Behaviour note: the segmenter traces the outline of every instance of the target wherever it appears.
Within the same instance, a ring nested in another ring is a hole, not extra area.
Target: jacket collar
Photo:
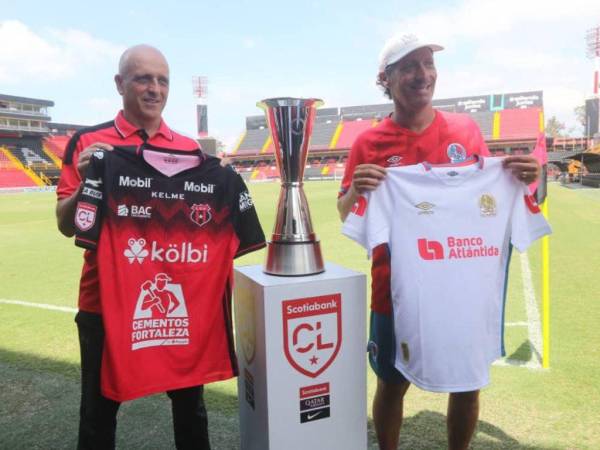
[[[114,125],[116,130],[122,138],[127,138],[134,134],[138,133],[141,129],[136,127],[126,120],[123,114],[122,109],[117,115],[114,121]],[[174,140],[173,134],[169,127],[166,125],[165,121],[161,119],[161,122],[159,128],[156,133],[162,135],[166,139],[170,141]]]

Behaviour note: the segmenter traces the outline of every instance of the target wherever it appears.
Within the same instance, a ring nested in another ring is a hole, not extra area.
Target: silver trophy
[[[316,110],[323,103],[320,99],[272,98],[258,102],[257,106],[264,110],[271,133],[275,150],[276,161],[281,175],[281,186],[275,223],[271,240],[268,244],[264,272],[272,275],[287,276],[301,276],[324,272],[324,265],[319,242],[313,230],[308,204],[303,188],[303,176],[308,154],[309,142]]]

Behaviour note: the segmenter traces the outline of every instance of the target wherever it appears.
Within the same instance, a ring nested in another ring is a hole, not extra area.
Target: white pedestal
[[[264,274],[260,265],[236,268],[234,293],[237,352],[240,372],[238,380],[241,450],[365,450],[367,446],[366,388],[366,279],[364,275],[327,262],[325,273],[301,277],[283,277]]]

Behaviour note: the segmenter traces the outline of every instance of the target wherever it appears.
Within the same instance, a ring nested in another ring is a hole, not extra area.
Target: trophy
[[[272,98],[258,102],[257,106],[264,109],[274,145],[277,165],[281,175],[281,186],[272,238],[268,243],[264,272],[271,275],[288,276],[302,276],[320,273],[325,270],[319,242],[313,230],[307,201],[303,189],[303,176],[308,154],[309,143],[316,110],[323,103],[320,99]]]

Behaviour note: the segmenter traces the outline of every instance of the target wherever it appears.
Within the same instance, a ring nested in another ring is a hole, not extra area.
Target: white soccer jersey
[[[395,366],[413,383],[426,390],[445,392],[461,392],[475,390],[489,384],[489,365],[502,354],[504,297],[511,244],[522,252],[535,240],[551,232],[550,228],[526,186],[514,179],[511,173],[502,167],[502,158],[480,158],[462,164],[433,166],[426,164],[389,168],[384,182],[374,191],[361,196],[343,225],[342,232],[370,251],[379,244],[387,244],[391,253],[391,285],[396,346]]]

